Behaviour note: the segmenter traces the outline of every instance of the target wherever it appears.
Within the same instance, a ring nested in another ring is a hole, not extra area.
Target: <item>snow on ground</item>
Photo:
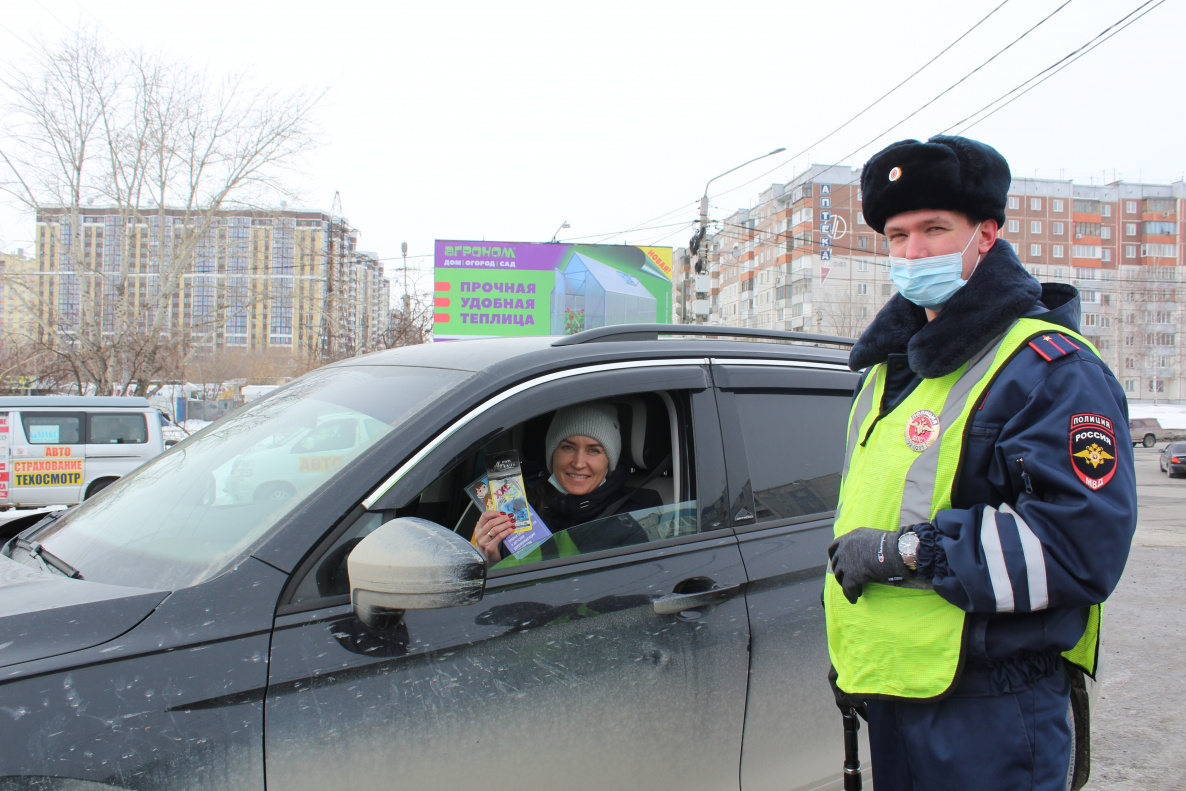
[[[182,427],[191,434],[199,431],[209,425],[209,421],[199,420],[185,420]]]
[[[1186,429],[1186,405],[1170,404],[1159,404],[1155,405],[1151,402],[1129,402],[1129,418],[1155,418],[1163,428],[1172,429]]]

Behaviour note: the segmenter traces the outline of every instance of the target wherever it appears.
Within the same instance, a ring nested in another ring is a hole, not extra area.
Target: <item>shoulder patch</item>
[[[1069,431],[1069,448],[1070,460],[1078,478],[1092,491],[1102,489],[1113,477],[1117,464],[1117,451],[1114,422],[1101,414],[1086,413],[1073,415],[1070,420]]]
[[[1053,361],[1080,349],[1081,347],[1065,335],[1057,332],[1053,333],[1047,333],[1036,337],[1030,341],[1028,345],[1047,361]]]

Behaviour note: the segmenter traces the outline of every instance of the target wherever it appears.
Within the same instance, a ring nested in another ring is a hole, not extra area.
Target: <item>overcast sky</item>
[[[706,181],[778,146],[788,150],[712,183],[712,218],[755,204],[759,191],[816,163],[858,165],[890,141],[934,135],[992,102],[1066,56],[1146,2],[1135,0],[1010,0],[941,58],[834,136],[816,143],[934,57],[1002,3],[911,0],[672,2],[350,2],[100,2],[96,0],[27,0],[7,4],[0,20],[0,54],[5,69],[18,69],[31,34],[59,37],[80,24],[95,26],[121,44],[155,50],[217,72],[246,70],[257,83],[293,90],[316,85],[329,89],[318,113],[326,144],[308,158],[303,185],[304,207],[329,211],[336,190],[364,249],[379,253],[400,290],[400,242],[408,242],[410,263],[430,267],[434,238],[547,242],[566,220],[559,239],[681,246],[686,242]],[[998,147],[1017,175],[1096,181],[1177,182],[1186,170],[1181,42],[1186,31],[1186,2],[1150,0],[1143,17],[965,134]],[[0,249],[32,248],[32,218],[0,207]],[[894,126],[990,59],[997,57],[900,126]],[[1065,7],[1004,52],[999,51],[1065,3]]]

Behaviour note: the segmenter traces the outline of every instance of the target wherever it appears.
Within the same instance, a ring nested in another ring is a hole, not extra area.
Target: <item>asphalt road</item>
[[[1186,587],[1182,584],[1186,565],[1186,478],[1169,479],[1158,468],[1159,449],[1136,448],[1139,512],[1137,533],[1122,580],[1105,606],[1100,677],[1101,685],[1092,723],[1092,776],[1086,787],[1089,791],[1142,791],[1160,789],[1179,791],[1186,788]]]

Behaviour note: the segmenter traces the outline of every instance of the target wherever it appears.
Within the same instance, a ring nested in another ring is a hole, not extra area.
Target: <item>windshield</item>
[[[257,544],[289,512],[351,459],[395,430],[470,374],[464,372],[428,368],[362,366],[326,368],[310,373],[289,386],[217,422],[143,466],[33,535],[45,548],[78,570],[85,579],[127,586],[171,590],[196,584],[217,574]]]

